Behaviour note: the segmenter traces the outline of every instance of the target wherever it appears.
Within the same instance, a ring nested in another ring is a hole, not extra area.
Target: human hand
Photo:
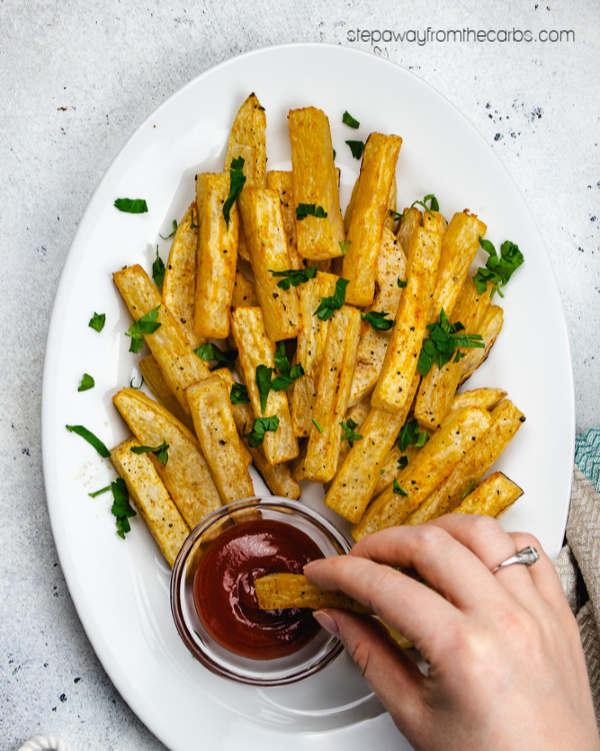
[[[585,663],[577,627],[552,564],[535,538],[527,534],[505,532],[496,520],[480,516],[449,515],[419,527],[393,527],[371,535],[358,542],[349,555],[313,561],[303,570],[310,581],[323,589],[342,590],[371,608],[381,619],[412,641],[430,668],[424,676],[408,653],[393,643],[383,628],[374,620],[331,609],[314,614],[324,628],[338,634],[372,688],[377,693],[399,729],[417,751],[515,751],[519,749],[598,751],[600,746]],[[540,558],[531,568],[514,564],[491,574],[491,569],[529,544],[540,552]],[[431,586],[427,586],[414,577],[414,571]]]

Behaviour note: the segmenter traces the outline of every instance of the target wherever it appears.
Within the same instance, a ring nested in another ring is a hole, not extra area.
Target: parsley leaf
[[[169,444],[163,439],[163,443],[156,447],[144,446],[134,446],[130,448],[132,452],[139,455],[147,453],[152,453],[163,466],[166,466],[168,459],[168,454]]]
[[[489,255],[485,268],[481,266],[473,278],[478,293],[481,294],[485,291],[488,280],[493,286],[491,298],[496,291],[503,297],[500,287],[505,287],[514,272],[524,261],[523,255],[516,244],[506,240],[500,247],[500,258],[494,246],[490,241],[479,237],[479,244]]]
[[[242,384],[238,383],[234,383],[231,388],[230,395],[230,400],[232,404],[240,404],[249,403],[250,401],[249,395],[246,387]]]
[[[95,383],[94,379],[90,374],[84,373],[80,384],[77,390],[80,392],[86,391],[94,387]]]
[[[255,383],[257,387],[260,401],[261,411],[264,415],[268,398],[271,388],[271,380],[273,369],[263,364],[259,364],[256,369],[255,374]]]
[[[350,127],[354,129],[358,129],[361,123],[353,117],[348,111],[345,111],[342,117],[342,122]]]
[[[461,347],[472,348],[486,348],[481,335],[477,334],[463,334],[457,333],[465,329],[461,322],[451,323],[442,308],[438,321],[427,326],[430,333],[429,338],[423,341],[416,369],[424,376],[428,373],[434,362],[438,364],[439,369],[455,355],[454,362],[458,361],[464,355],[456,350]]]
[[[100,314],[95,312],[88,324],[88,326],[99,332],[102,330],[105,324],[106,315],[104,313]]]
[[[166,272],[165,265],[162,259],[159,254],[158,245],[156,247],[156,257],[153,263],[152,268],[152,277],[155,283],[159,287],[161,287],[164,281],[165,273]]]
[[[346,255],[348,251],[348,247],[351,242],[353,241],[344,240],[346,241],[339,241],[339,245],[342,252],[342,255]]]
[[[365,142],[358,140],[348,140],[344,142],[349,146],[351,151],[352,155],[355,159],[360,160],[363,154],[365,146]]]
[[[286,390],[294,381],[304,375],[304,371],[303,367],[299,362],[293,367],[286,356],[284,342],[280,341],[277,346],[275,356],[275,365],[280,374],[271,382],[271,389],[278,391]]]
[[[170,234],[166,236],[162,236],[159,232],[159,236],[162,238],[160,239],[166,240],[171,238],[175,235],[177,228],[177,221],[173,219],[172,226],[173,228]]]
[[[339,422],[344,431],[341,440],[348,440],[349,446],[352,447],[354,442],[360,440],[364,437],[353,429],[358,427],[358,423],[351,418],[348,418],[347,422]]]
[[[429,439],[429,434],[425,431],[420,431],[418,420],[414,420],[404,424],[398,433],[397,442],[397,446],[401,452],[405,452],[409,445],[414,445],[417,447],[422,447]]]
[[[132,338],[129,351],[137,354],[141,349],[144,343],[143,335],[153,333],[160,328],[161,324],[158,320],[160,304],[157,307],[151,310],[139,319],[131,324],[126,335]]]
[[[296,208],[296,216],[297,220],[302,220],[309,216],[313,216],[317,218],[326,218],[328,215],[322,206],[313,204],[300,203]]]
[[[319,432],[319,433],[323,433],[323,429],[316,419],[312,417],[312,421],[313,423],[316,427]]]
[[[79,425],[66,425],[66,428],[71,432],[73,432],[80,436],[93,446],[100,455],[105,458],[110,458],[110,452],[102,441],[99,439],[90,431],[83,426]]]
[[[230,187],[229,194],[223,205],[223,215],[228,229],[229,228],[231,208],[240,194],[246,181],[246,178],[243,172],[243,168],[245,161],[243,157],[239,156],[231,161],[229,173],[230,173]]]
[[[398,482],[396,478],[394,478],[393,483],[393,493],[404,497],[408,497],[408,493],[405,492],[401,487]]]
[[[272,431],[276,431],[279,425],[279,418],[275,415],[268,417],[258,417],[254,420],[251,432],[245,435],[248,441],[249,447],[256,448],[263,444],[264,437],[266,432]]]
[[[205,361],[217,361],[217,366],[215,369],[225,366],[229,368],[234,367],[238,352],[237,350],[232,350],[222,351],[217,345],[210,343],[204,343],[194,350],[195,354]]]
[[[148,207],[146,201],[143,199],[117,198],[114,203],[114,206],[119,210],[126,213],[139,214],[148,212]]]
[[[397,284],[400,289],[402,289],[406,287],[407,285],[407,280],[401,280],[398,276],[397,280]]]
[[[467,497],[466,496],[473,492],[476,486],[476,481],[472,480],[467,487],[461,497],[462,501],[463,500]]]
[[[345,301],[345,296],[346,288],[349,282],[347,279],[339,278],[336,283],[334,295],[321,298],[318,308],[315,311],[313,315],[315,315],[322,320],[326,320],[333,315],[335,311],[340,309],[343,305]]]
[[[282,277],[277,286],[285,291],[289,290],[291,286],[297,287],[302,283],[304,283],[316,276],[317,271],[317,267],[308,267],[304,269],[291,269],[280,271],[268,270],[275,277]]]
[[[404,455],[400,456],[397,462],[398,466],[398,470],[402,470],[405,469],[408,464],[408,458],[407,456],[403,454]]]
[[[129,496],[125,481],[119,477],[110,486],[113,496],[113,503],[111,508],[111,512],[116,518],[117,535],[123,539],[131,529],[129,518],[136,516],[136,512],[131,506],[129,502]]]
[[[391,210],[390,213],[394,218],[396,220],[400,220],[406,216],[410,210],[412,208],[417,205],[422,206],[430,216],[433,216],[433,211],[439,212],[439,203],[434,194],[428,194],[421,200],[415,200],[405,212],[401,213]],[[430,205],[426,206],[429,201]]]
[[[361,319],[367,321],[375,330],[386,331],[393,327],[395,320],[386,318],[389,314],[386,312],[370,311],[370,312],[361,312]]]

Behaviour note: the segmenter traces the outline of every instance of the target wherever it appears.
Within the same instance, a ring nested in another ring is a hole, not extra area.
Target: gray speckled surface
[[[600,58],[600,7],[595,0],[564,2],[466,2],[438,8],[414,1],[378,0],[371,11],[355,0],[276,2],[272,0],[197,3],[109,0],[92,6],[81,0],[0,0],[0,133],[0,230],[3,272],[0,276],[0,318],[2,346],[0,429],[2,516],[0,531],[3,571],[0,581],[0,750],[9,751],[37,733],[51,733],[78,748],[156,750],[163,747],[123,703],[97,660],[78,619],[64,582],[50,530],[42,477],[40,435],[40,405],[45,338],[59,275],[79,220],[96,185],[121,146],[141,121],[183,84],[216,63],[244,51],[285,42],[320,41],[371,50],[409,68],[440,91],[458,107],[491,144],[519,185],[543,234],[556,274],[572,345],[578,432],[600,423],[599,371],[600,353],[600,162],[599,155],[600,87],[597,74]],[[429,26],[438,29],[574,30],[574,42],[466,42],[354,41],[355,29],[425,30]]]

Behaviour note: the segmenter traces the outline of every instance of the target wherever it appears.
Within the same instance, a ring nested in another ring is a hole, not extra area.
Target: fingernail
[[[339,636],[339,630],[338,625],[334,618],[327,613],[323,611],[316,611],[312,614],[322,628],[331,634],[335,636]]]
[[[304,565],[303,570],[305,572],[310,569],[314,567],[316,565],[318,565],[320,559],[316,559],[311,561]]]

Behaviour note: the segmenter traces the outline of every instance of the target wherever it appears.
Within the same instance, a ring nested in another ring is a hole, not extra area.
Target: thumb
[[[409,655],[393,641],[382,624],[371,616],[360,616],[333,609],[314,611],[314,617],[325,630],[339,637],[346,649],[373,690],[379,697],[401,731],[407,726],[408,721],[413,728],[423,714],[423,707],[421,699],[421,685],[425,678]]]

